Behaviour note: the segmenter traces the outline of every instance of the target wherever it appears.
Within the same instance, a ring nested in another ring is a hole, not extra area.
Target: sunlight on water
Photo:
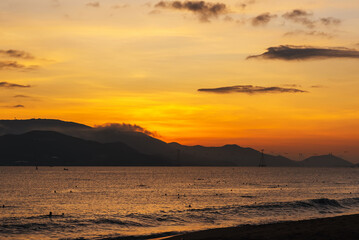
[[[1,215],[0,236],[9,239],[23,239],[96,238],[115,238],[123,236],[164,236],[186,231],[251,223],[252,224],[285,220],[292,220],[355,213],[359,213],[359,169],[349,168],[331,169],[281,168],[201,167],[70,167],[68,171],[58,167],[41,167],[36,171],[34,167],[0,167],[0,193]]]

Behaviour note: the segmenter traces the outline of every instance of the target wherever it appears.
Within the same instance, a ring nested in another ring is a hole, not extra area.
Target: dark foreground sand
[[[234,239],[245,240],[260,240],[264,239],[277,240],[352,240],[359,240],[359,214],[357,215],[351,215],[327,218],[308,220],[284,222],[261,225],[246,225],[239,227],[223,228],[200,231],[172,237],[165,239],[178,240],[216,240],[223,240],[225,239],[230,240]]]

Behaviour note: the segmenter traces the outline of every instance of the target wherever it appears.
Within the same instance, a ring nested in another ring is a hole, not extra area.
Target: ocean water
[[[41,167],[37,170],[33,167],[0,167],[0,239],[147,239],[203,229],[232,226],[314,218],[359,213],[359,168],[265,168],[223,167],[69,167],[67,171],[62,167]]]

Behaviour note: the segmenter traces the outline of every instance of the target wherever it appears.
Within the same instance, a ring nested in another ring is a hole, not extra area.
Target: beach
[[[331,240],[337,239],[344,240],[355,240],[359,239],[359,214],[354,215],[349,215],[334,217],[313,219],[309,220],[283,222],[260,225],[247,225],[235,227],[213,229],[189,233],[172,237],[165,239],[176,240],[232,240],[236,239],[259,240],[265,239],[286,240],[290,239],[293,240]]]

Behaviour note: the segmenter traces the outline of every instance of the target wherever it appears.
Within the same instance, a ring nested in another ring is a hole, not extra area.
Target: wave
[[[22,217],[0,218],[0,232],[12,234],[47,231],[83,228],[108,228],[119,229],[124,228],[128,229],[151,228],[161,226],[179,226],[202,223],[208,225],[215,224],[220,221],[233,220],[237,221],[254,220],[258,218],[269,218],[276,222],[282,216],[306,216],[314,217],[324,213],[348,213],[359,210],[359,198],[330,199],[326,198],[318,198],[298,201],[278,202],[244,205],[233,205],[217,207],[195,208],[180,210],[161,211],[149,214],[137,213],[122,215],[88,218],[81,218],[80,216],[58,215],[54,215],[50,219],[48,215],[42,215],[26,217]]]

